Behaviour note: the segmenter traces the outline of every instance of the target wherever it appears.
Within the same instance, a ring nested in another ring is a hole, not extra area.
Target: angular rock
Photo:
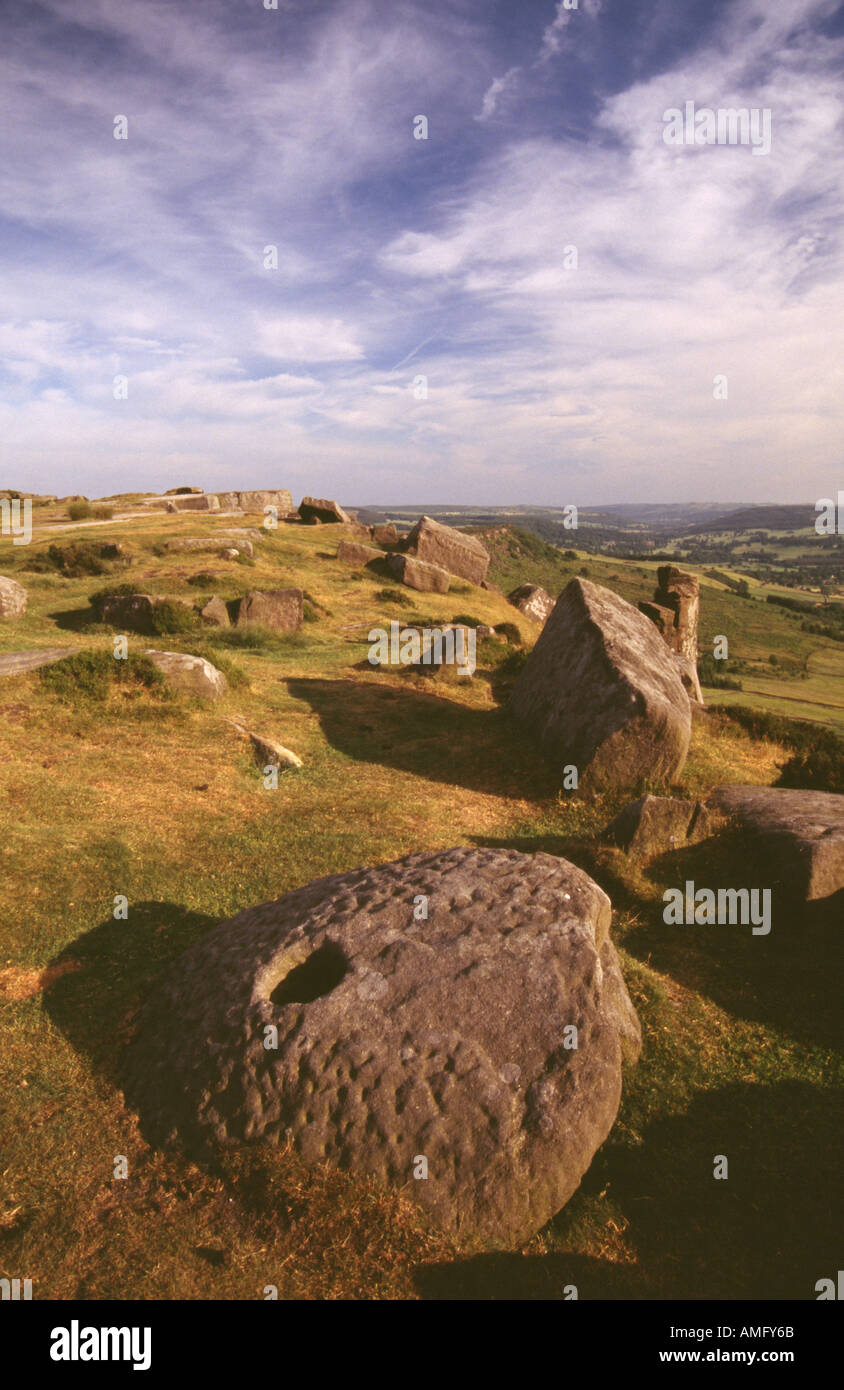
[[[398,543],[398,533],[395,525],[391,523],[379,524],[372,525],[369,529],[371,539],[380,545],[394,545]]]
[[[621,1055],[636,1056],[641,1036],[609,936],[611,902],[588,875],[563,859],[502,849],[457,848],[331,876],[240,914],[205,934],[167,973],[141,1010],[125,1062],[125,1091],[151,1143],[178,1142],[190,1151],[249,1141],[294,1148],[309,1165],[327,1163],[402,1192],[455,1239],[517,1250],[568,1201],[612,1127],[621,1095]],[[428,1180],[412,1180],[419,1155],[427,1160]],[[422,901],[428,910],[424,920],[413,911]],[[274,1027],[277,1047],[264,1046]]]
[[[553,610],[555,599],[542,587],[530,584],[523,584],[511,592],[508,596],[508,601],[530,620],[544,624]]]
[[[706,808],[731,818],[743,835],[748,857],[748,868],[768,886],[804,903],[829,898],[844,889],[844,795],[816,791],[736,785],[716,787],[706,799]]]
[[[633,857],[642,860],[647,860],[667,852],[682,848],[707,838],[713,828],[712,816],[701,802],[669,797],[646,795],[624,807],[605,831],[606,838]]]
[[[612,591],[578,577],[568,583],[528,658],[511,696],[512,712],[538,740],[548,758],[561,769],[570,763],[578,769],[579,785],[590,789],[630,787],[645,777],[677,779],[685,763],[691,734],[691,706],[670,654],[649,620]]]
[[[219,597],[214,594],[201,609],[201,617],[206,621],[220,627],[227,627],[231,626],[227,604]]]
[[[438,566],[421,561],[412,556],[403,554],[391,554],[387,560],[390,571],[402,582],[408,586],[423,592],[430,592],[447,593],[450,585],[450,576],[445,570]]]
[[[303,766],[302,760],[291,750],[273,740],[264,737],[251,732],[249,736],[257,762],[261,767],[274,766],[281,768],[298,768]]]
[[[4,618],[21,616],[26,613],[27,601],[27,592],[22,585],[6,576],[0,576],[0,617]]]
[[[283,590],[259,591],[251,592],[241,599],[237,614],[237,625],[258,624],[277,631],[295,631],[303,621],[303,591],[297,587]]]
[[[413,527],[403,543],[404,550],[422,561],[441,567],[454,576],[466,579],[477,585],[481,585],[485,579],[490,560],[489,554],[480,542],[473,537],[453,528],[445,526],[424,515]]]
[[[196,495],[192,494],[173,497],[168,504],[168,508],[177,511],[215,511],[220,510],[220,503],[218,497],[214,494],[203,494]]]
[[[346,540],[339,542],[336,559],[342,564],[352,568],[361,568],[372,561],[384,558],[384,552],[368,545],[359,542]]]
[[[699,609],[699,581],[696,576],[687,573],[672,565],[663,565],[657,569],[658,586],[654,592],[652,604],[639,604],[640,609],[657,624],[671,649],[684,655],[696,669]]]
[[[311,497],[307,497],[302,500],[298,509],[302,521],[308,523],[318,522],[322,524],[353,524],[353,518],[335,501],[328,499],[319,499]]]
[[[168,683],[176,689],[195,696],[214,699],[223,695],[229,687],[224,675],[206,659],[189,654],[147,649],[144,653],[163,674]]]

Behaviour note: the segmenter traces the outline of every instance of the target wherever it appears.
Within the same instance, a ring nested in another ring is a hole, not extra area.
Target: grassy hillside
[[[271,1282],[285,1298],[558,1297],[573,1282],[583,1297],[812,1297],[813,1281],[841,1261],[828,1216],[839,1119],[834,1100],[843,1075],[835,1007],[814,953],[780,933],[739,940],[731,928],[692,929],[681,939],[661,922],[662,891],[686,873],[713,883],[742,872],[727,848],[700,847],[688,863],[635,872],[596,835],[625,798],[566,800],[528,737],[510,723],[504,706],[512,647],[484,643],[473,681],[374,670],[366,660],[370,625],[470,615],[488,623],[515,622],[526,642],[535,632],[500,596],[458,582],[448,596],[416,595],[378,576],[342,570],[333,556],[343,528],[283,526],[260,541],[252,564],[196,554],[157,555],[163,539],[221,533],[227,519],[155,515],[51,531],[48,508],[31,547],[0,548],[0,572],[18,577],[31,594],[25,618],[0,624],[2,651],[46,645],[112,651],[112,630],[93,621],[89,596],[112,582],[186,600],[298,584],[307,592],[311,620],[291,637],[195,629],[130,644],[203,652],[227,667],[233,684],[213,706],[129,680],[103,688],[85,676],[66,684],[38,673],[2,678],[0,792],[7,909],[0,924],[0,1273],[33,1279],[35,1298],[259,1298]],[[505,845],[566,855],[593,874],[614,899],[614,934],[645,1035],[642,1061],[627,1073],[619,1120],[572,1202],[518,1255],[461,1252],[425,1227],[407,1201],[326,1170],[305,1170],[293,1155],[244,1150],[204,1167],[147,1148],[122,1101],[119,1054],[155,974],[218,920],[328,873],[456,844]],[[717,716],[697,723],[681,791],[696,794],[721,781],[770,783],[787,751]],[[704,632],[726,631],[743,654],[795,651],[792,619],[706,587]],[[531,578],[556,592],[583,565],[499,532],[493,577],[503,588]],[[120,542],[125,555],[104,574],[68,575],[48,560],[49,544],[72,539]],[[297,751],[305,763],[269,791],[229,716]],[[651,595],[652,571],[588,558],[591,576],[635,600]],[[810,678],[835,679],[835,652],[817,639],[804,647],[823,656]],[[731,1181],[712,1185],[712,1157],[729,1153]],[[128,921],[113,918],[115,894],[129,897]],[[128,1178],[114,1178],[115,1156],[128,1159]]]
[[[684,565],[701,583],[699,644],[701,653],[713,652],[715,636],[727,636],[730,657],[717,668],[738,677],[745,688],[739,693],[703,686],[707,704],[744,704],[797,719],[806,719],[844,732],[844,642],[803,630],[803,616],[764,601],[769,589],[750,581],[751,598],[743,598],[693,565]],[[634,562],[573,552],[570,558],[530,533],[513,528],[488,528],[477,531],[494,556],[489,576],[507,593],[522,581],[540,584],[556,597],[572,577],[580,573],[620,594],[632,604],[652,599],[659,562]],[[734,573],[721,569],[730,578]]]

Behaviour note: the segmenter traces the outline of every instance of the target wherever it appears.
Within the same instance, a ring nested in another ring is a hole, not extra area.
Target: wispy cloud
[[[9,150],[0,181],[3,241],[0,313],[0,424],[6,480],[51,491],[102,492],[196,480],[218,485],[265,481],[356,498],[598,500],[653,496],[746,498],[758,482],[765,496],[826,495],[841,432],[842,371],[829,328],[844,301],[841,54],[831,0],[792,0],[787,8],[736,0],[698,42],[694,4],[677,0],[687,39],[666,63],[640,63],[635,83],[594,78],[589,115],[568,95],[567,64],[576,51],[581,83],[600,42],[636,47],[635,24],[620,43],[621,7],[527,5],[515,64],[499,62],[511,40],[469,3],[289,3],[272,12],[213,0],[115,5],[108,0],[9,0],[0,70]],[[740,148],[671,149],[662,142],[663,111],[688,99],[713,105],[771,107],[774,148],[761,160]],[[729,401],[712,399],[714,374],[728,374]],[[128,116],[129,140],[113,140],[114,115]],[[419,371],[428,378],[428,399],[418,401],[411,384]],[[115,374],[128,377],[128,399],[114,399]],[[428,140],[414,140],[413,120],[427,116]]]

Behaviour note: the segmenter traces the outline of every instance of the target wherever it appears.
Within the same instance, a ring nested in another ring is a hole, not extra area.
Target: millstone
[[[622,1055],[637,1056],[641,1036],[609,936],[609,898],[584,872],[558,857],[505,850],[457,848],[331,876],[244,912],[214,928],[175,963],[142,1010],[125,1061],[126,1093],[151,1141],[195,1148],[253,1140],[278,1147],[290,1142],[308,1163],[328,1163],[404,1191],[453,1237],[497,1248],[515,1248],[540,1228],[571,1196],[614,1121],[620,1099]]]

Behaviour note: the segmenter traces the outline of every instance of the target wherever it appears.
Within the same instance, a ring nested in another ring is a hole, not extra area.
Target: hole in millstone
[[[270,995],[270,1001],[278,1006],[293,1003],[307,1003],[330,993],[342,980],[348,971],[348,963],[341,949],[335,943],[327,943],[316,951],[303,962],[292,969],[279,983]]]

